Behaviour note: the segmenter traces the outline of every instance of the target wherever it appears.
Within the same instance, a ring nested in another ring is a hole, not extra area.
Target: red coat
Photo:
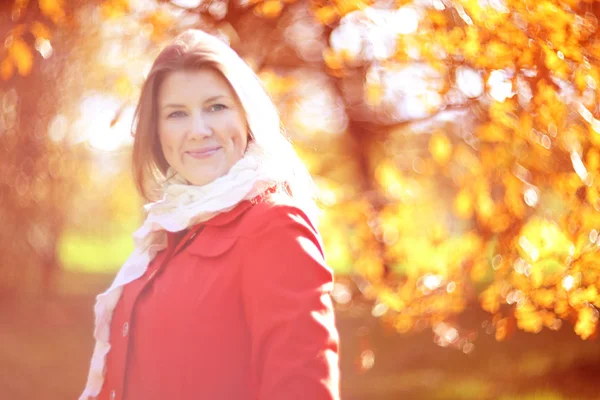
[[[325,263],[318,233],[299,208],[263,199],[254,204],[246,200],[229,212],[223,213],[182,233],[168,234],[168,247],[154,258],[144,276],[126,285],[113,315],[110,337],[111,349],[107,357],[105,381],[98,400],[322,400],[339,399],[338,337],[331,302],[332,273]]]

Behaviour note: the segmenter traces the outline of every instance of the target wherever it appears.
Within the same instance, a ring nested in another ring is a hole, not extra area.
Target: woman
[[[79,400],[225,399],[248,400],[339,399],[338,340],[331,303],[332,275],[324,260],[320,238],[314,226],[315,210],[311,178],[281,131],[278,113],[254,73],[225,43],[200,31],[188,31],[178,37],[158,55],[144,85],[137,109],[133,158],[135,178],[140,191],[148,200],[161,199],[146,206],[147,219],[134,235],[135,249],[108,290],[98,296],[96,306],[95,347],[87,384]]]

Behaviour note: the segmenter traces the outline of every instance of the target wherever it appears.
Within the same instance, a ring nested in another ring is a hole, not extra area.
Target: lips
[[[196,149],[188,151],[186,151],[186,154],[194,158],[198,159],[207,158],[211,156],[219,150],[222,148],[218,146],[212,146],[214,147],[209,147],[200,149]]]

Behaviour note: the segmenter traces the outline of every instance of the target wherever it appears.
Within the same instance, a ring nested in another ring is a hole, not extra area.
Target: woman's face
[[[168,74],[160,85],[158,96],[158,133],[161,146],[165,159],[171,167],[192,185],[204,185],[227,173],[235,163],[242,158],[247,146],[248,136],[247,124],[244,111],[235,94],[225,78],[215,70],[208,68],[203,69],[175,71]]]

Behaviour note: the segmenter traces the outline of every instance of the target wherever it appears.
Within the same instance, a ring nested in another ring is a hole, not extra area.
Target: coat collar
[[[282,190],[288,191],[289,189],[286,184],[283,189],[277,186],[273,186],[262,193],[251,199],[242,201],[235,206],[230,211],[223,212],[208,220],[199,225],[212,226],[223,226],[228,224],[237,219],[247,211],[255,204],[266,201],[270,196]],[[195,226],[192,230],[196,230]]]
[[[190,227],[183,231],[177,232],[167,232],[167,245],[170,250],[176,246],[175,253],[181,246],[189,241],[206,226],[224,226],[234,221],[247,211],[256,201],[256,199],[251,200],[246,200],[239,203],[230,210],[219,214],[211,219]]]
[[[224,226],[231,223],[240,217],[255,204],[265,201],[273,193],[277,192],[277,188],[273,187],[252,199],[242,201],[228,211],[223,212],[208,220],[191,227],[181,232],[167,232],[168,247],[170,248],[179,242],[186,241],[190,239],[206,226],[212,226],[216,227],[220,226]]]
[[[232,222],[238,218],[243,214],[255,203],[261,199],[261,196],[251,200],[245,200],[239,203],[230,210],[219,214],[212,218],[200,224],[200,225],[213,226],[223,226],[228,224]]]

